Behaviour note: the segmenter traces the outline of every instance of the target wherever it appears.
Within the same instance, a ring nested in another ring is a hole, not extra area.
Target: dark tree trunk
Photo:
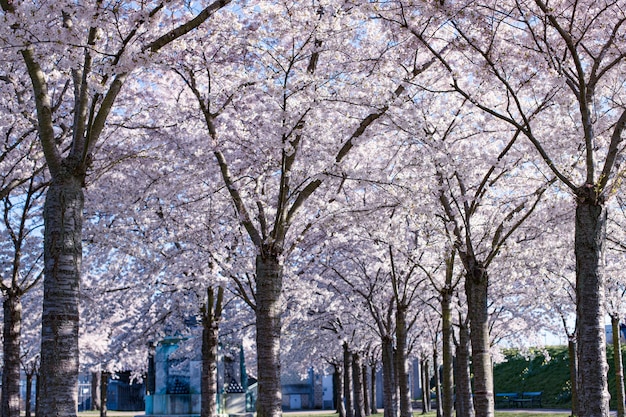
[[[476,260],[470,260],[465,282],[465,290],[468,303],[468,314],[470,322],[470,336],[472,351],[472,362],[474,378],[474,404],[476,415],[483,417],[493,417],[495,412],[494,405],[493,377],[491,356],[489,351],[490,345],[488,315],[488,277],[486,269]]]
[[[344,402],[343,394],[344,390],[343,383],[343,371],[342,373],[343,366],[339,364],[333,363],[332,365],[334,370],[333,377],[334,398],[335,402],[335,407],[339,417],[346,417],[346,412]]]
[[[456,351],[456,367],[455,371],[456,377],[456,416],[474,417],[475,413],[473,405],[473,399],[471,386],[470,367],[470,341],[469,330],[464,320],[460,317],[459,332],[459,342]]]
[[[100,380],[100,396],[101,402],[100,413],[100,417],[106,417],[108,409],[107,403],[108,395],[107,390],[108,392],[108,384],[110,376],[110,373],[102,370]]]
[[[365,402],[364,398],[365,394],[363,390],[364,378],[362,371],[362,364],[360,355],[357,353],[353,353],[352,358],[353,388],[354,408],[354,417],[365,417],[366,413],[365,408]]]
[[[395,374],[393,341],[391,337],[387,336],[382,336],[382,355],[383,377],[383,395],[384,417],[397,417],[397,411],[398,409],[397,400],[396,379]]]
[[[371,398],[370,402],[371,410],[371,414],[378,414],[377,403],[377,368],[376,363],[377,362],[373,361],[370,368],[371,374]]]
[[[453,351],[453,345],[452,310],[451,306],[452,300],[452,289],[446,288],[442,293],[442,299],[441,303],[442,313],[442,344],[443,352],[442,375],[442,409],[443,417],[453,417],[454,409],[454,403],[453,399],[454,391]]]
[[[625,417],[624,390],[623,368],[623,364],[621,352],[620,332],[619,323],[619,317],[616,315],[611,315],[612,333],[612,340],[614,355],[614,363],[616,387],[617,407],[617,417]]]
[[[101,372],[91,372],[91,410],[100,410],[101,401],[100,400],[100,386]]]
[[[36,416],[40,415],[40,410],[39,412],[41,402],[41,398],[40,379],[41,381],[40,374],[40,370],[39,372],[36,376],[35,387],[35,414]]]
[[[607,381],[608,366],[605,349],[604,304],[603,249],[606,231],[606,209],[601,203],[597,203],[588,197],[584,198],[579,198],[576,209],[575,238],[577,317],[578,369],[579,393],[578,412],[581,417],[609,417],[609,397]]]
[[[363,362],[361,371],[363,384],[363,396],[364,404],[365,416],[369,416],[371,413],[371,408],[369,402],[369,386],[368,382],[369,374],[367,371],[367,365]]]
[[[346,417],[354,417],[353,403],[352,390],[352,355],[350,351],[347,342],[343,342],[343,347],[344,369],[343,375],[344,377],[344,397],[346,413]]]
[[[420,359],[420,365],[422,384],[422,413],[425,414],[429,412],[431,407],[430,396],[430,381],[428,359]]]
[[[38,410],[37,417],[76,417],[77,402],[79,354],[78,347],[80,270],[82,257],[82,227],[84,199],[82,185],[82,176],[66,175],[59,178],[54,178],[47,192],[44,213],[44,289],[41,342],[41,360],[40,373],[41,405]]]
[[[12,291],[5,295],[3,306],[4,318],[3,323],[4,327],[3,332],[3,350],[4,356],[2,378],[1,403],[2,417],[19,417],[20,413],[20,339],[22,308],[20,296]]]
[[[578,416],[578,372],[577,345],[576,341],[575,336],[571,335],[568,339],[569,366],[570,374],[571,393],[572,397],[572,417]]]
[[[214,287],[207,287],[207,301],[202,310],[203,321],[202,344],[202,364],[201,387],[201,417],[212,417],[217,416],[218,412],[217,407],[217,367],[219,324],[221,316],[224,289],[219,286],[216,295]]]
[[[435,389],[435,397],[436,411],[437,417],[442,417],[441,396],[441,384],[439,374],[439,361],[437,348],[435,345],[433,352],[434,381]]]
[[[407,333],[406,310],[406,306],[399,305],[396,310],[396,368],[399,392],[400,417],[412,417],[412,409],[410,391],[409,371],[408,360]]]
[[[256,292],[256,332],[258,371],[258,384],[257,417],[280,417],[282,413],[282,397],[280,377],[281,373],[280,354],[281,320],[281,308],[280,299],[282,288],[282,277],[283,271],[277,254],[270,250],[262,249],[256,260],[256,271],[257,275]]]
[[[26,382],[25,413],[25,417],[31,417],[32,413],[32,408],[31,404],[32,400],[32,387],[34,376],[34,372],[26,372]]]

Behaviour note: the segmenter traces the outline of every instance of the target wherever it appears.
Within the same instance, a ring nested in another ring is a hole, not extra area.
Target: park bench
[[[514,392],[512,393],[496,393],[495,396],[495,406],[511,407],[516,404],[515,401],[519,398],[519,394]]]
[[[531,408],[542,407],[541,399],[542,397],[542,392],[522,392],[521,396],[514,400],[517,405],[522,408],[527,406]]]

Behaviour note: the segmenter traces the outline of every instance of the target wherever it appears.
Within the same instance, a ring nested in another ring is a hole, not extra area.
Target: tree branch
[[[215,12],[229,4],[233,0],[216,0],[199,13],[195,18],[173,29],[142,48],[144,52],[148,50],[153,53],[158,51],[163,47],[198,27],[205,21],[212,16]]]

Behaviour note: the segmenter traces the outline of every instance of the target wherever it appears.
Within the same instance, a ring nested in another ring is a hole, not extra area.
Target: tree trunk
[[[400,417],[412,417],[411,397],[410,392],[409,370],[407,354],[407,334],[406,311],[406,306],[399,305],[396,310],[396,368],[400,399],[399,403],[400,407]]]
[[[41,381],[40,372],[36,374],[35,389],[35,414],[36,416],[40,415],[41,394],[40,381]]]
[[[343,375],[344,377],[344,396],[346,412],[346,417],[354,417],[352,390],[352,355],[349,350],[348,342],[344,342],[343,345],[344,371]]]
[[[110,373],[102,370],[100,380],[100,397],[101,401],[100,412],[100,417],[106,417],[108,409],[107,405],[108,389],[108,384]]]
[[[32,386],[34,374],[34,370],[33,372],[26,372],[26,390],[25,395],[26,393],[25,400],[25,417],[31,417],[32,413],[32,408],[31,404],[32,400]]]
[[[370,402],[371,410],[371,414],[378,414],[377,403],[377,377],[376,372],[377,374],[377,369],[376,362],[372,361],[370,368],[371,374],[371,398]]]
[[[384,417],[397,417],[397,398],[396,381],[394,369],[394,359],[393,340],[388,336],[382,336],[382,354],[383,376],[383,395]]]
[[[491,356],[489,350],[490,346],[488,320],[488,275],[484,267],[477,260],[470,260],[470,265],[466,273],[465,290],[468,303],[468,314],[470,322],[470,336],[472,351],[472,360],[474,379],[474,404],[476,415],[483,417],[493,417],[495,412],[494,407],[493,372]]]
[[[446,288],[442,293],[442,299],[441,303],[442,313],[442,347],[443,351],[442,376],[442,409],[443,417],[453,417],[454,409],[454,402],[453,398],[454,392],[453,350],[453,345],[452,310],[451,306],[452,300],[452,289]]]
[[[464,320],[460,317],[459,324],[459,342],[456,351],[456,367],[455,371],[456,377],[456,416],[474,417],[475,413],[473,405],[473,400],[471,384],[470,367],[470,339],[469,330]]]
[[[420,366],[422,382],[422,413],[425,414],[429,412],[431,407],[430,398],[430,380],[428,367],[429,367],[427,358],[420,360]]]
[[[625,406],[624,401],[625,397],[624,392],[624,384],[623,365],[621,351],[620,333],[619,322],[619,317],[616,315],[611,315],[612,335],[612,340],[614,355],[614,363],[617,399],[617,417],[625,417]]]
[[[333,363],[332,365],[334,370],[333,377],[334,399],[335,401],[336,411],[339,417],[346,417],[346,412],[344,402],[343,394],[344,390],[343,385],[343,377],[342,370],[343,366],[339,364]]]
[[[207,301],[203,309],[202,356],[201,394],[201,417],[212,417],[217,416],[218,412],[217,407],[217,368],[219,323],[221,316],[223,293],[223,287],[219,287],[216,295],[213,287],[209,286],[207,289]]]
[[[280,354],[281,320],[281,308],[280,299],[282,288],[282,277],[283,271],[277,255],[271,251],[262,249],[256,260],[256,271],[257,275],[256,292],[256,334],[258,369],[258,384],[257,417],[280,417],[282,413],[282,397],[280,377],[281,373]]]
[[[365,402],[364,398],[365,394],[363,390],[364,378],[362,371],[362,364],[360,355],[358,353],[354,353],[352,359],[353,386],[354,410],[354,417],[365,417],[366,413],[365,408]]]
[[[78,347],[80,270],[82,257],[82,224],[84,199],[81,178],[69,174],[61,178],[54,178],[47,192],[44,213],[44,291],[42,321],[41,360],[40,372],[41,384],[41,405],[38,410],[37,417],[75,417],[77,408],[79,351]]]
[[[579,393],[578,409],[580,417],[609,417],[609,397],[607,381],[608,367],[605,348],[604,303],[603,252],[606,229],[606,210],[602,203],[598,204],[588,198],[578,200],[576,209],[575,240],[577,316],[578,370]]]
[[[369,403],[369,386],[368,382],[369,374],[367,371],[367,367],[364,361],[361,368],[361,372],[363,384],[363,396],[365,416],[369,416],[371,413],[371,409]]]
[[[4,327],[3,332],[3,349],[4,357],[3,364],[1,398],[1,409],[3,417],[19,417],[20,413],[20,339],[22,306],[20,297],[12,291],[9,291],[3,303],[4,318],[3,323]]]
[[[577,349],[577,345],[576,341],[575,336],[571,335],[568,339],[568,345],[570,378],[571,391],[572,413],[572,417],[578,416],[578,370]]]
[[[434,380],[435,390],[435,395],[436,413],[437,417],[442,417],[441,396],[441,385],[439,375],[439,361],[437,348],[438,347],[434,346],[433,353]]]
[[[100,410],[100,403],[101,405],[100,396],[100,384],[101,372],[91,372],[91,410]]]

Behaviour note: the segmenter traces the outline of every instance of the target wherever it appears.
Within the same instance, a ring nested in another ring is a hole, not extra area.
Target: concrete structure
[[[314,373],[313,369],[310,369],[305,376],[292,372],[283,373],[281,380],[282,389],[283,409],[290,410],[323,409],[331,410],[334,409],[332,375],[322,375],[318,373]]]
[[[200,415],[200,392],[201,362],[196,358],[174,359],[169,357],[178,348],[179,338],[167,338],[158,343],[150,364],[149,374],[153,375],[154,381],[152,387],[148,387],[149,392],[146,396],[146,415],[162,416],[179,415]]]
[[[202,363],[200,357],[186,358],[177,358],[174,354],[182,339],[178,338],[166,338],[157,344],[149,364],[145,414],[152,416],[199,416],[201,409],[201,379]],[[243,355],[225,355],[220,351],[218,362],[218,413],[223,413],[231,415],[241,415],[245,414],[253,409],[256,389],[256,381],[252,381],[252,385],[246,389],[241,384],[248,386]]]

